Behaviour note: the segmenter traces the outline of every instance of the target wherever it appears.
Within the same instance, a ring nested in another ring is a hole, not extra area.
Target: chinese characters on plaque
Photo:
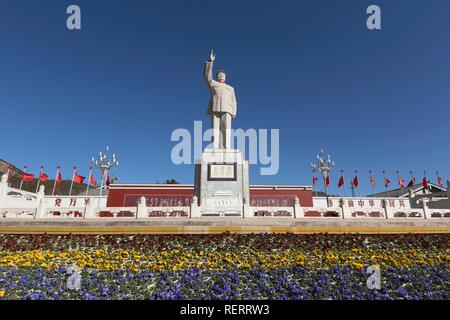
[[[208,180],[236,180],[236,164],[209,164],[208,167]]]

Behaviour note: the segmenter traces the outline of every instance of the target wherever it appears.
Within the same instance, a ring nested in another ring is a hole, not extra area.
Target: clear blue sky
[[[203,64],[211,47],[217,51],[216,65],[227,70],[228,82],[235,87],[238,101],[238,116],[232,126],[243,128],[280,128],[280,172],[274,176],[259,176],[259,166],[251,167],[251,183],[311,184],[309,164],[321,147],[333,155],[337,167],[331,178],[335,193],[340,168],[345,169],[348,181],[354,169],[360,169],[361,193],[370,191],[367,170],[372,168],[377,179],[377,190],[382,191],[381,171],[386,168],[393,182],[395,170],[400,169],[406,181],[411,168],[420,180],[424,169],[433,174],[437,168],[445,179],[450,176],[450,26],[449,22],[450,4],[449,0],[343,1],[103,1],[96,0],[50,1],[0,0],[0,91],[1,125],[0,157],[18,166],[28,165],[36,173],[43,164],[51,177],[57,164],[63,166],[63,176],[69,177],[72,165],[78,165],[81,173],[87,174],[90,158],[108,144],[118,155],[122,165],[115,172],[123,183],[149,183],[174,178],[184,183],[193,183],[193,165],[172,165],[170,133],[176,128],[192,128],[194,119],[209,122],[206,111],[209,94],[202,77]],[[82,9],[82,31],[66,30],[66,6],[77,3]],[[366,7],[371,4],[380,5],[382,12],[382,31],[369,31],[366,27]]]

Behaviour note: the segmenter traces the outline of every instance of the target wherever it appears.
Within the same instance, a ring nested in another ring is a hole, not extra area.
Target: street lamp
[[[100,190],[98,202],[98,206],[100,206],[100,201],[103,191],[103,189],[106,185],[109,170],[119,165],[119,161],[117,159],[115,154],[113,153],[111,157],[109,157],[109,148],[110,147],[106,146],[106,151],[105,153],[101,152],[99,152],[99,156],[96,158],[92,157],[91,160],[92,166],[94,166],[100,170],[102,175],[101,185]]]
[[[322,175],[325,187],[325,192],[327,204],[327,208],[329,206],[328,203],[327,181],[327,179],[329,176],[329,172],[335,165],[334,161],[331,160],[331,156],[328,154],[326,158],[324,157],[324,153],[322,149],[321,149],[319,154],[317,156],[316,154],[316,159],[315,163],[311,163],[311,167],[313,171],[320,171]]]

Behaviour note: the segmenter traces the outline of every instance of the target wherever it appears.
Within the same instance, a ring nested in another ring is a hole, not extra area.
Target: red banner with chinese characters
[[[294,204],[294,197],[296,196],[286,195],[271,195],[265,196],[260,195],[256,196],[251,196],[250,199],[250,204],[251,206],[260,207],[278,207],[293,206]]]
[[[140,195],[134,194],[132,195],[125,195],[124,206],[128,207],[129,206],[136,206],[140,197],[144,196],[146,199],[146,203],[148,207],[163,207],[190,206],[192,200],[192,196],[188,195]]]

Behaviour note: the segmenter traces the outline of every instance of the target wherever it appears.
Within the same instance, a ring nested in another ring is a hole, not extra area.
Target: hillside
[[[19,188],[23,171],[11,164],[4,160],[0,159],[0,176],[7,172],[9,166],[10,168],[10,174],[9,183],[11,187],[15,188]],[[56,187],[55,191],[55,195],[68,195],[70,188],[71,180],[63,180],[60,185]],[[35,175],[35,179],[31,182],[24,182],[22,188],[24,190],[31,192],[35,192],[37,187],[38,179],[39,172],[30,172]],[[81,194],[86,191],[87,184],[78,185],[74,183],[72,193],[72,195]],[[49,179],[45,184],[45,194],[51,194],[52,192],[54,183],[54,179]],[[46,172],[49,176],[56,174],[54,173]]]

